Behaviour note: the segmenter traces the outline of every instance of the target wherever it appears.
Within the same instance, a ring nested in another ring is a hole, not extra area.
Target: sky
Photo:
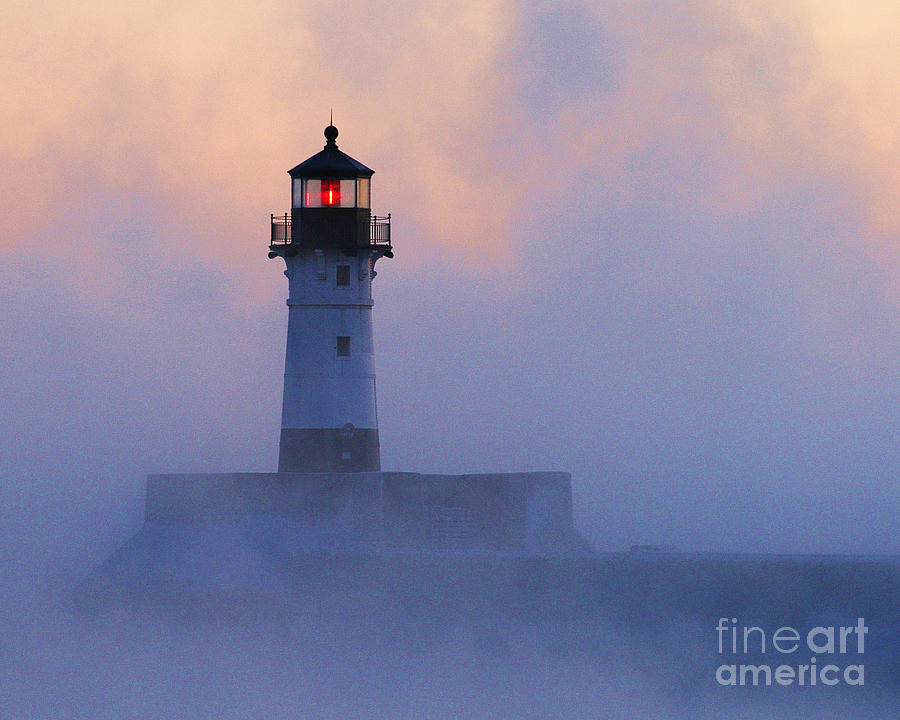
[[[62,548],[74,537],[99,558],[139,526],[146,473],[275,470],[287,314],[284,269],[266,257],[269,215],[290,209],[289,169],[320,149],[332,108],[342,150],[373,168],[373,211],[392,214],[395,259],[380,261],[374,294],[382,468],[426,472],[570,471],[578,528],[600,550],[648,543],[727,552],[899,553],[900,362],[900,107],[897,3],[877,0],[785,2],[377,2],[141,2],[8,0],[2,7],[0,138],[0,403],[0,531],[19,548]]]

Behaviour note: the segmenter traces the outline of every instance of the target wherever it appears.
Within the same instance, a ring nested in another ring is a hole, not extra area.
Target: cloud
[[[326,3],[305,4],[302,9],[271,1],[251,6],[194,1],[186,4],[153,3],[110,8],[105,3],[14,5],[7,9],[10,41],[0,57],[13,102],[6,104],[1,151],[30,215],[12,219],[19,235],[57,207],[57,200],[88,184],[159,194],[183,222],[220,216],[224,207],[249,215],[287,195],[281,170],[312,151],[329,107],[335,107],[349,149],[384,171],[389,182],[376,186],[383,200],[416,218],[426,242],[463,246],[471,260],[486,247],[509,250],[517,216],[538,201],[566,197],[568,175],[590,172],[593,183],[631,193],[641,178],[640,158],[653,158],[649,171],[712,211],[728,212],[769,201],[780,177],[797,170],[834,176],[859,193],[877,233],[895,235],[895,102],[890,79],[890,31],[899,18],[881,3],[784,5],[756,2],[734,7],[715,2],[683,4],[633,3],[463,3],[445,7],[409,2],[389,6],[345,5],[339,15]]]

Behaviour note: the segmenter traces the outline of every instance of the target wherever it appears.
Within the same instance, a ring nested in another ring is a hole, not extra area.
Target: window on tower
[[[336,282],[337,286],[350,286],[350,266],[345,264],[340,264],[336,266]]]
[[[350,336],[337,336],[337,356],[342,357],[350,357]]]
[[[357,206],[361,208],[370,208],[370,178],[359,178],[357,182]]]
[[[351,208],[356,206],[356,193],[357,181],[353,179],[304,179],[301,201],[303,207],[347,207]],[[296,197],[294,203],[296,207]]]

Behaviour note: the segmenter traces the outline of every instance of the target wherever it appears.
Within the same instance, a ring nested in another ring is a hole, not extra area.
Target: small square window
[[[341,264],[336,266],[336,282],[337,286],[350,286],[350,266]]]
[[[342,357],[350,357],[350,336],[337,336],[337,356]]]

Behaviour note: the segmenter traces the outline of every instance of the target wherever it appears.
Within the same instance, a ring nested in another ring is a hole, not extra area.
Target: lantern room
[[[294,253],[301,247],[312,248],[342,248],[347,255],[357,255],[360,248],[377,246],[390,258],[390,217],[379,218],[371,215],[371,184],[372,170],[337,148],[338,129],[331,124],[324,131],[326,142],[323,150],[290,170],[292,203],[290,216],[272,217],[272,240],[270,255]]]
[[[292,209],[309,208],[355,208],[368,210],[370,206],[370,182],[374,171],[339,150],[336,143],[338,129],[330,124],[325,130],[326,144],[323,150],[292,169],[288,172],[292,179]]]

